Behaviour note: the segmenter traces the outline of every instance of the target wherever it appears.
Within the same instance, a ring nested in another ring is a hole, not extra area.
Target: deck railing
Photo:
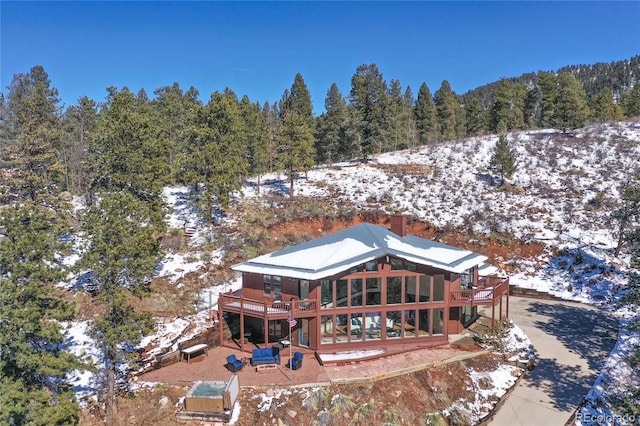
[[[286,302],[282,301],[271,301],[252,299],[241,296],[241,291],[233,293],[224,293],[220,294],[218,303],[220,308],[222,308],[226,311],[238,312],[243,311],[258,316],[272,318],[288,318],[290,314],[294,317],[301,317],[313,313],[317,310],[316,301],[310,300],[294,300]]]
[[[471,289],[457,290],[450,291],[450,302],[454,305],[465,305],[463,304],[474,305],[489,304],[493,302],[509,291],[509,277],[496,277],[489,276],[485,277],[480,277],[477,287]]]

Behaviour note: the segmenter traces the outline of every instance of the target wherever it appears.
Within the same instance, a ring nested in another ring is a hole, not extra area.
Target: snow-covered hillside
[[[544,243],[548,249],[540,259],[503,259],[512,271],[511,284],[541,290],[566,298],[600,305],[612,310],[625,291],[628,257],[616,258],[612,255],[618,238],[610,221],[611,214],[619,205],[620,189],[640,173],[640,121],[592,126],[584,129],[574,137],[565,137],[551,130],[514,133],[508,135],[508,140],[517,157],[517,171],[506,187],[498,187],[486,169],[498,137],[488,136],[380,155],[367,162],[350,162],[315,168],[295,181],[295,195],[323,197],[329,205],[348,205],[358,209],[380,208],[390,212],[400,211],[438,228],[457,228],[479,234],[505,233],[526,242],[532,241]],[[190,253],[169,253],[157,271],[179,287],[181,276],[191,272],[198,273],[209,262],[220,262],[226,254],[220,249],[203,255],[199,251],[202,243],[212,241],[206,236],[219,231],[205,225],[188,202],[188,188],[174,187],[164,190],[165,200],[175,208],[167,220],[170,227],[194,226],[196,232],[190,243]],[[283,175],[261,176],[261,194],[256,191],[257,180],[248,181],[243,191],[234,196],[234,203],[248,202],[289,189]],[[639,372],[613,368],[613,361],[606,366],[612,374],[599,381],[589,397],[594,402],[620,383],[639,383]],[[240,282],[236,281],[201,291],[202,308],[208,308],[216,293],[238,287]],[[628,348],[630,342],[637,342],[638,336],[627,329],[616,348]],[[174,333],[184,319],[163,322],[163,333]],[[627,309],[618,312],[623,324],[627,324],[640,313]],[[233,224],[236,218],[232,207],[219,223]],[[176,339],[159,336],[148,336],[147,341],[176,343]],[[621,355],[615,352],[610,359],[615,359]]]

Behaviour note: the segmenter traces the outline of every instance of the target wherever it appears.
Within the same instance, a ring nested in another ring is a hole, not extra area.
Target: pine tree
[[[312,132],[304,118],[295,112],[290,112],[283,117],[279,135],[280,137],[278,148],[278,161],[281,169],[285,171],[288,177],[290,185],[290,196],[294,197],[294,183],[298,173],[302,171],[307,171],[313,166],[314,150],[314,141]]]
[[[412,100],[407,98],[407,93],[403,94],[401,85],[399,80],[392,79],[386,99],[388,103],[386,107],[388,124],[386,140],[391,144],[382,148],[386,151],[390,149],[395,150],[407,148],[407,132],[412,120]]]
[[[90,190],[90,183],[94,175],[93,165],[90,160],[89,151],[91,147],[89,141],[95,130],[97,122],[97,103],[84,95],[79,100],[77,105],[71,106],[67,109],[63,117],[64,141],[62,153],[63,163],[65,167],[66,188],[73,193],[85,195],[88,205],[93,204],[89,198]]]
[[[350,101],[349,105],[357,132],[361,153],[366,159],[383,146],[387,145],[385,139],[387,124],[386,98],[387,94],[387,84],[382,75],[375,64],[364,64],[359,66],[351,80],[351,89],[349,97]]]
[[[71,386],[66,381],[66,375],[82,365],[68,352],[64,351],[61,321],[69,321],[74,313],[73,305],[66,301],[54,286],[67,275],[57,256],[64,253],[66,245],[61,237],[66,231],[60,225],[60,219],[49,209],[28,203],[0,208],[0,424],[12,425],[31,424],[39,425],[52,424],[73,424],[77,422],[78,409]]]
[[[196,120],[195,125],[190,127],[188,134],[188,142],[180,156],[178,163],[183,171],[183,181],[189,185],[193,185],[196,192],[203,191],[199,196],[199,205],[209,223],[213,220],[214,207],[217,203],[223,206],[228,206],[232,192],[240,190],[248,172],[248,164],[246,160],[246,145],[242,139],[243,133],[240,108],[236,95],[230,89],[226,89],[224,93],[215,92]]]
[[[92,279],[99,285],[100,291],[96,299],[102,304],[104,314],[94,322],[91,328],[91,334],[97,342],[103,353],[106,382],[105,399],[107,410],[105,422],[112,425],[117,417],[116,392],[116,379],[122,371],[119,367],[124,363],[135,364],[137,353],[132,350],[140,341],[143,336],[153,330],[153,320],[149,314],[135,312],[130,301],[131,296],[142,297],[150,293],[149,283],[160,256],[159,242],[154,236],[154,230],[150,223],[153,213],[147,204],[135,199],[130,192],[122,192],[102,193],[98,205],[89,209],[84,218],[83,230],[86,234],[88,243],[80,266],[93,271]]]
[[[478,98],[474,96],[468,99],[465,108],[467,129],[466,130],[467,135],[474,136],[482,135],[485,130],[485,114],[481,104]]]
[[[524,125],[524,97],[526,94],[526,88],[507,79],[501,79],[494,97],[494,103],[491,112],[491,131],[498,133],[502,133],[514,129],[522,128]]]
[[[636,83],[625,100],[624,105],[625,114],[627,118],[631,118],[640,117],[640,83]]]
[[[553,125],[553,121],[556,109],[557,85],[557,79],[555,74],[544,72],[540,72],[537,79],[537,84],[539,91],[539,121],[538,126],[543,128],[552,127]]]
[[[337,84],[333,83],[328,90],[325,102],[325,108],[326,112],[319,117],[317,121],[315,142],[316,159],[318,163],[331,162],[353,158],[356,153],[352,132],[350,132],[350,126],[349,115],[346,102],[339,90]]]
[[[313,166],[315,156],[313,127],[315,123],[312,114],[312,106],[308,90],[301,75],[297,74],[290,91],[286,89],[280,102],[280,125],[278,137],[278,164],[280,169],[285,171],[288,177],[290,185],[290,196],[294,197],[294,183],[298,172],[306,172]]]
[[[438,128],[436,107],[433,103],[433,99],[430,91],[426,83],[422,83],[420,87],[414,109],[414,114],[418,136],[418,140],[421,145],[427,144],[437,140]]]
[[[126,89],[118,91],[114,88],[108,88],[109,95],[100,115],[91,141],[93,158],[91,160],[95,166],[95,175],[91,184],[92,191],[106,191],[111,192],[128,191],[136,198],[152,205],[154,213],[153,219],[156,227],[164,228],[164,206],[161,196],[163,186],[169,182],[170,175],[168,161],[169,142],[165,134],[153,125],[153,120],[146,106],[140,106],[132,93]]]
[[[573,76],[566,74],[560,74],[557,79],[558,85],[555,101],[555,110],[552,123],[556,129],[560,130],[564,133],[582,127],[585,123],[590,114],[586,101],[586,94],[579,81]]]
[[[291,112],[298,114],[306,123],[309,128],[312,129],[314,124],[313,111],[312,103],[309,90],[308,89],[301,74],[297,72],[292,85],[290,91],[286,92],[280,103],[280,111],[281,117],[283,117]]]
[[[436,91],[434,96],[439,128],[439,136],[441,140],[454,140],[459,136],[461,120],[464,114],[461,109],[457,96],[452,90],[448,81],[444,80],[440,88]]]
[[[180,169],[176,164],[175,159],[179,152],[184,149],[187,138],[187,129],[194,121],[198,113],[202,108],[202,103],[198,99],[199,92],[195,88],[191,87],[187,92],[183,92],[178,83],[173,83],[173,86],[165,86],[154,90],[155,98],[151,103],[153,110],[153,124],[168,140],[167,158],[168,166],[171,171],[171,182],[175,182],[180,180]]]
[[[612,90],[608,87],[605,87],[599,94],[592,99],[591,105],[591,109],[593,113],[593,117],[596,121],[603,122],[611,120],[622,120],[624,115],[621,107],[614,102]]]
[[[267,125],[265,118],[261,111],[259,104],[252,104],[246,94],[242,99],[239,106],[241,118],[243,124],[241,138],[245,140],[245,144],[246,156],[248,164],[248,174],[257,177],[258,189],[258,193],[260,190],[260,176],[268,171],[268,149],[269,143]]]
[[[635,176],[635,182],[625,185],[621,191],[621,206],[612,215],[612,219],[617,225],[618,240],[615,251],[615,257],[619,256],[625,242],[629,242],[632,246],[632,250],[637,250],[640,246],[640,228],[637,227],[640,220],[640,176]]]
[[[507,139],[504,135],[501,135],[496,143],[493,154],[490,160],[489,169],[500,176],[500,185],[504,184],[505,178],[509,178],[516,172],[516,165],[515,154],[509,146]]]
[[[10,189],[5,195],[5,202],[13,202],[15,197],[21,200],[25,199],[52,206],[56,204],[62,174],[58,154],[61,139],[59,118],[58,95],[57,89],[51,87],[48,75],[42,66],[35,66],[26,74],[15,74],[8,92],[6,109],[9,126],[4,127],[8,130],[6,146],[8,152],[4,153],[13,171],[7,178],[6,182]]]

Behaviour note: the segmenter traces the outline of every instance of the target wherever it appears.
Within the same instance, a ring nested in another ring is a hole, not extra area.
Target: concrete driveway
[[[617,339],[618,321],[609,313],[586,305],[569,302],[510,297],[510,317],[529,337],[535,348],[537,360],[537,366],[523,378],[491,422],[492,425],[501,426],[552,426],[565,424],[591,387],[608,354],[612,349]]]

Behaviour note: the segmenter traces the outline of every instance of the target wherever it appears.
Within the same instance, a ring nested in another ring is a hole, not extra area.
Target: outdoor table
[[[181,350],[181,361],[183,360],[186,355],[186,357],[189,364],[193,354],[200,352],[204,352],[208,357],[208,350],[207,352],[208,347],[207,344],[198,344],[193,346],[182,349]]]

